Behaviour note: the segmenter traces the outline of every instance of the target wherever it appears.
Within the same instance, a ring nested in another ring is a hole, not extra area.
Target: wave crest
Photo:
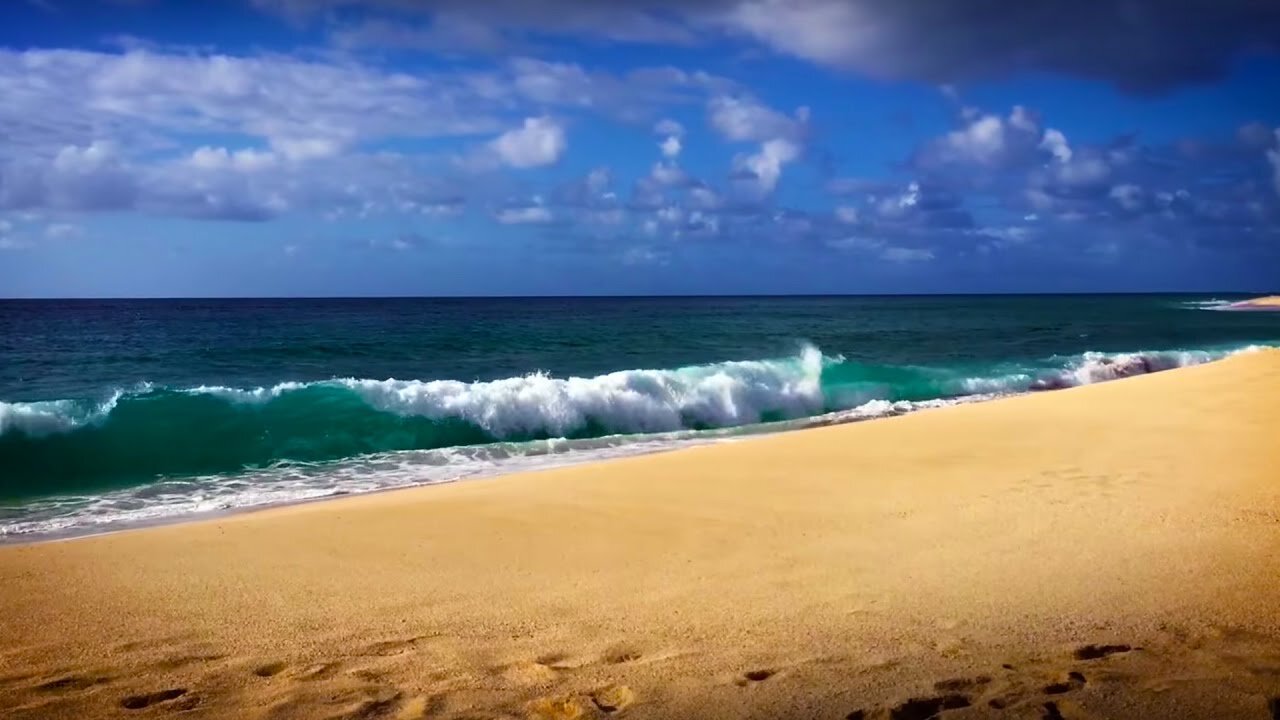
[[[343,379],[245,389],[209,385],[177,390],[142,385],[98,402],[58,400],[0,405],[0,496],[25,497],[87,492],[145,482],[266,468],[285,462],[329,462],[373,454],[567,438],[573,440],[623,435],[649,439],[656,433],[694,433],[767,424],[774,429],[859,420],[971,399],[1076,386],[1206,362],[1241,350],[1099,353],[962,368],[874,365],[824,355],[814,346],[804,346],[795,357],[736,361],[672,369],[626,370],[593,377],[555,378],[543,372],[485,382]]]

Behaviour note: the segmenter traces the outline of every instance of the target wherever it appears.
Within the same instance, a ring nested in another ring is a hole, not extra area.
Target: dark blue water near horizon
[[[988,396],[1089,383],[1212,360],[1257,345],[1280,345],[1280,313],[1223,311],[1238,295],[1111,295],[376,299],[0,300],[0,537],[50,531],[76,532],[110,523],[506,471],[537,462],[577,460],[717,439],[740,432],[873,417]]]
[[[216,384],[246,387],[338,377],[493,380],[541,369],[556,376],[590,375],[635,368],[665,368],[790,354],[802,341],[851,359],[891,365],[955,360],[992,361],[1076,352],[1200,347],[1208,344],[1257,341],[1275,330],[1274,317],[1260,313],[1185,314],[1188,304],[1246,299],[1246,295],[1114,295],[1016,295],[496,298],[0,300],[0,400],[42,400],[83,396],[143,381],[177,387]]]

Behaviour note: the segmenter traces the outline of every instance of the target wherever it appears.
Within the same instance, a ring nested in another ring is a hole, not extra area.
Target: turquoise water
[[[361,300],[0,301],[0,534],[10,537],[80,532],[194,513],[468,477],[735,438],[752,433],[872,417],[1005,394],[1069,386],[1203,362],[1258,345],[1280,345],[1280,313],[1214,312],[1236,296],[1131,296]]]

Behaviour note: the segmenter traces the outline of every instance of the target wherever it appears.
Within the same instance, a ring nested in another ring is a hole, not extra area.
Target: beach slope
[[[7,718],[187,717],[196,718],[904,718],[1277,718],[1280,708],[1280,351],[1260,351],[1201,366],[1092,386],[541,473],[364,496],[72,541],[0,548],[0,716]]]

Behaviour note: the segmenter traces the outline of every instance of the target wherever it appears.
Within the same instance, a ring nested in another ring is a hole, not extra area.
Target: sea
[[[1241,295],[1166,295],[406,299],[0,300],[0,543],[90,534],[284,503],[498,475],[881,417],[1035,391],[1048,391],[1202,363],[1280,343],[1280,313],[1230,311]]]

